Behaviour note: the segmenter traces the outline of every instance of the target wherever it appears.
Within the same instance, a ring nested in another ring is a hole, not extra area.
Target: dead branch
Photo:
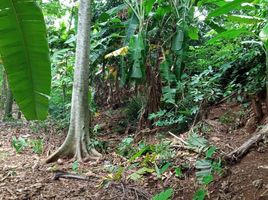
[[[250,139],[249,139],[239,147],[225,156],[224,159],[226,161],[229,163],[234,163],[238,161],[240,159],[251,149],[253,145],[259,142],[264,139],[264,136],[268,134],[268,124],[264,126],[261,129],[256,131]]]
[[[66,172],[60,171],[56,171],[56,173],[54,175],[53,180],[59,180],[60,178],[69,179],[81,180],[88,181],[91,179],[88,177],[75,174],[73,174]]]

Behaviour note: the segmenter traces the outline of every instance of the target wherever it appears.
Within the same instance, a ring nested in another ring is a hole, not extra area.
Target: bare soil
[[[84,163],[80,163],[77,171],[73,171],[73,160],[63,160],[57,163],[46,165],[44,161],[49,153],[56,149],[63,141],[67,130],[58,130],[51,124],[47,124],[43,126],[32,123],[27,123],[23,121],[15,122],[0,122],[0,199],[80,199],[107,200],[112,199],[116,200],[123,199],[128,200],[133,199],[151,199],[153,195],[163,190],[163,188],[172,187],[175,191],[173,197],[174,200],[184,199],[191,200],[196,190],[200,187],[196,180],[193,168],[189,168],[182,179],[176,178],[172,170],[166,172],[161,180],[157,179],[155,174],[145,175],[142,181],[138,182],[133,182],[126,179],[127,173],[118,179],[108,170],[113,166],[127,166],[127,160],[115,153],[115,149],[120,142],[126,135],[125,131],[126,125],[120,125],[122,118],[120,110],[109,112],[103,112],[95,119],[97,124],[101,124],[101,134],[96,137],[100,140],[107,142],[108,148],[107,152],[103,153],[103,157],[97,160],[91,160]],[[225,167],[224,172],[222,176],[217,176],[215,181],[209,187],[209,199],[235,200],[239,199],[252,200],[268,200],[268,150],[267,143],[264,141],[255,147],[238,163],[234,165]],[[205,124],[200,132],[212,144],[218,147],[219,151],[219,156],[223,155],[233,150],[249,138],[257,126],[252,121],[252,113],[250,109],[247,110],[236,104],[223,104],[211,109],[208,119],[204,120],[203,124]],[[28,147],[25,150],[18,154],[11,145],[12,137],[14,136],[29,139],[43,138],[45,146],[43,152],[40,156],[36,154]],[[56,170],[79,174],[90,178],[89,181],[66,179],[52,180]],[[190,163],[198,157],[198,154],[181,149],[177,149],[177,156],[174,162],[180,164],[186,160]],[[141,137],[149,143],[156,143],[157,141],[155,134],[145,132]],[[186,133],[180,135],[181,139],[186,137]],[[172,140],[176,140],[171,136],[167,136]],[[129,130],[127,134],[132,133]]]

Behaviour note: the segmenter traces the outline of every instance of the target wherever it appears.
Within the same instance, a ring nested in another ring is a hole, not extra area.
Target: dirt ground
[[[151,176],[146,176],[141,183],[135,183],[127,181],[124,177],[117,181],[111,178],[111,174],[107,171],[107,167],[117,164],[124,165],[127,161],[114,153],[114,149],[125,135],[124,130],[121,134],[114,132],[113,126],[119,124],[120,118],[105,116],[101,113],[103,120],[106,124],[102,135],[98,136],[100,140],[107,141],[110,146],[110,150],[99,159],[90,161],[79,165],[78,173],[89,178],[89,180],[84,180],[64,179],[54,180],[55,171],[59,170],[72,173],[73,161],[63,160],[59,163],[45,164],[44,162],[48,154],[58,147],[64,139],[66,131],[60,131],[51,125],[43,127],[21,121],[17,122],[0,122],[0,199],[72,199],[113,200],[151,199],[153,195],[163,190],[163,187],[172,187],[174,190],[173,200],[178,200],[182,199],[191,200],[195,191],[199,187],[195,180],[194,171],[189,170],[184,179],[179,179],[174,177],[167,173],[163,183]],[[234,165],[225,167],[224,174],[216,179],[208,188],[209,194],[208,199],[229,200],[245,199],[246,200],[268,200],[268,148],[265,141],[255,146],[239,163]],[[249,138],[256,125],[251,122],[251,111],[244,111],[240,113],[241,107],[237,105],[224,104],[212,109],[205,123],[210,127],[204,136],[213,144],[218,147],[220,153],[223,155],[233,150]],[[19,154],[17,154],[10,144],[13,136],[20,136],[24,138],[44,138],[45,146],[43,154],[39,156],[35,154],[28,148]],[[182,162],[179,156],[176,162]],[[188,152],[186,156],[192,156]],[[175,138],[169,136],[171,140]]]

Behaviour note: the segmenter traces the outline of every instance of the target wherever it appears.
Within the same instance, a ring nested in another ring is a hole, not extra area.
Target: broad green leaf
[[[171,163],[167,163],[160,169],[159,173],[160,171],[160,174],[162,174],[170,167]]]
[[[165,81],[169,83],[171,83],[171,82],[176,80],[176,77],[174,73],[173,72],[172,73],[170,69],[169,62],[167,60],[163,61],[160,65],[160,70],[161,76],[164,80]]]
[[[172,50],[175,51],[181,51],[183,47],[184,37],[184,32],[181,30],[177,30],[177,32],[174,37],[172,43]]]
[[[172,88],[169,87],[171,86],[166,86],[162,88],[163,98],[163,100],[167,103],[175,104],[175,101],[176,89]]]
[[[208,15],[208,18],[219,16],[223,14],[226,14],[235,9],[241,6],[242,3],[251,2],[254,0],[235,0],[231,2],[229,2],[223,6],[220,7],[215,10]]]
[[[227,3],[223,0],[200,0],[202,1],[198,1],[197,6],[198,4],[198,7],[208,4],[214,4],[218,6],[222,6],[226,4]]]
[[[150,168],[144,167],[135,172],[131,174],[126,178],[129,179],[130,179],[134,181],[137,181],[142,179],[142,175],[149,173],[149,174],[154,172],[155,170]]]
[[[143,155],[143,154],[149,150],[150,150],[150,146],[147,146],[143,148],[131,157],[129,160],[131,162]]]
[[[132,14],[132,16],[128,23],[126,34],[125,42],[123,43],[128,44],[129,42],[129,41],[131,38],[135,33],[138,27],[139,23],[139,21],[136,15],[134,14]]]
[[[161,6],[163,7],[158,7],[156,11],[155,12],[155,17],[158,19],[162,19],[162,18],[173,10],[171,6]]]
[[[210,44],[214,43],[216,41],[222,39],[233,39],[239,36],[244,33],[251,34],[253,33],[251,32],[246,29],[236,29],[234,30],[229,30],[221,33],[217,35],[213,38],[208,41],[207,43]]]
[[[198,32],[198,28],[194,27],[190,27],[188,31],[188,35],[190,38],[190,39],[194,40],[198,40],[199,38]]]
[[[133,62],[134,62],[132,68],[131,76],[132,78],[141,79],[143,76],[143,66],[142,62],[143,58],[142,54],[144,50],[144,45],[143,38],[141,34],[137,34],[139,35],[133,35],[130,41],[129,50],[131,54]]]
[[[118,13],[120,11],[127,8],[127,5],[125,4],[121,4],[117,6],[105,12],[110,15],[114,15]]]
[[[211,20],[205,20],[205,23],[218,33],[221,33],[226,31],[226,29],[222,27],[218,24]]]
[[[227,16],[227,19],[232,22],[243,23],[250,24],[254,24],[259,23],[264,21],[264,19],[255,17],[240,15],[231,15]]]
[[[145,14],[147,15],[152,11],[154,3],[157,1],[155,0],[146,0],[145,2],[144,0]]]
[[[139,79],[143,77],[140,63],[138,62],[134,62],[134,64],[132,70],[131,76],[132,78],[136,78]]]
[[[151,199],[153,200],[170,200],[173,194],[173,190],[174,189],[170,188],[166,190],[161,192],[160,194],[156,195]]]
[[[35,120],[33,119],[43,120],[46,118],[48,111],[48,105],[50,92],[51,78],[51,74],[48,44],[46,34],[46,29],[42,12],[35,2],[34,0],[1,0],[0,9],[0,52],[8,77],[10,86],[16,101],[20,109],[28,120]]]

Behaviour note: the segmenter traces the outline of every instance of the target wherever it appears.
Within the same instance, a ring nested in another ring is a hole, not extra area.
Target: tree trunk
[[[68,134],[64,142],[59,149],[46,160],[47,163],[53,162],[57,160],[58,158],[63,157],[69,158],[74,157],[75,160],[81,161],[85,158],[89,156],[88,146],[89,138],[89,113],[88,104],[89,64],[89,49],[90,21],[90,0],[80,0],[79,12],[78,29],[77,37],[76,54],[76,59],[74,73],[74,78],[72,98],[71,114],[70,123]],[[101,155],[95,151],[97,150],[91,150],[91,154],[92,153],[99,156]]]
[[[7,92],[7,78],[5,70],[3,70],[2,83],[1,99],[1,109],[4,109],[5,104],[6,100]],[[4,67],[2,66],[0,66],[0,67]]]
[[[268,50],[267,48],[265,54],[266,52],[266,114],[268,114]]]
[[[13,99],[13,95],[11,90],[9,86],[7,88],[7,92],[5,106],[4,120],[8,120],[8,119],[12,118],[12,113]]]

